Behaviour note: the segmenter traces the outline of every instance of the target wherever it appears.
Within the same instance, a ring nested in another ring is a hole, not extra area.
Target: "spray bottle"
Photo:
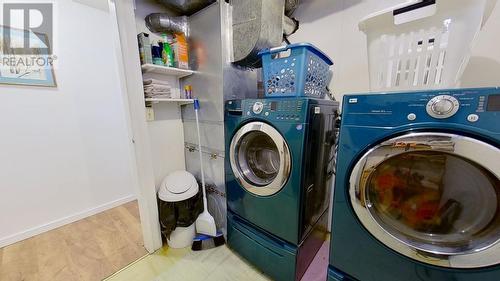
[[[163,34],[163,45],[162,58],[165,65],[166,66],[170,67],[174,67],[174,55],[171,47],[168,41],[167,34]]]

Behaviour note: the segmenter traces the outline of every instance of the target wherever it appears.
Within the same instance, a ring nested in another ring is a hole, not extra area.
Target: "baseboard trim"
[[[7,246],[43,233],[60,227],[68,224],[88,217],[99,213],[119,206],[137,199],[136,195],[130,195],[95,207],[94,207],[57,220],[14,234],[0,239],[0,248]]]

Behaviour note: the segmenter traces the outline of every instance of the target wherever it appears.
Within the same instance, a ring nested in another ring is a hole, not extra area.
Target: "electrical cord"
[[[336,101],[336,99],[334,95],[331,91],[329,87],[330,86],[326,86],[327,94],[328,96],[332,101]]]
[[[339,138],[340,134],[341,118],[341,114],[338,114],[338,115],[335,121],[335,127],[334,125],[335,134],[335,138],[334,153],[331,159],[330,158],[331,163],[332,161],[333,167],[331,174],[333,175],[336,175],[336,169],[338,150]]]
[[[332,139],[334,143],[332,149],[332,153],[330,153],[328,163],[327,177],[329,178],[334,175],[336,175],[337,153],[338,155],[338,141],[340,133],[340,131],[341,115],[337,113],[335,118],[335,122],[334,126],[333,135]]]

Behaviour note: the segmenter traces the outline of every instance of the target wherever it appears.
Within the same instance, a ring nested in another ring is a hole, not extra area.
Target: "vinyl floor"
[[[145,257],[132,264],[126,268],[105,280],[107,281],[134,281],[138,280],[145,281],[269,281],[272,280],[247,263],[240,257],[225,246],[209,250],[194,252],[189,249],[170,249],[165,247],[154,254]],[[329,243],[325,242],[306,273],[301,281],[325,281],[327,273]]]
[[[269,281],[270,279],[225,246],[193,253],[190,249],[170,249],[166,247],[151,255],[147,255],[143,245],[137,202],[134,201],[99,214],[0,249],[0,281],[98,281],[107,277],[106,281],[240,281]],[[326,241],[302,279],[304,281],[326,281],[326,269],[328,262],[328,244]]]
[[[135,201],[56,229],[0,249],[0,281],[97,281],[107,277],[147,254],[143,246],[143,242],[137,202]]]

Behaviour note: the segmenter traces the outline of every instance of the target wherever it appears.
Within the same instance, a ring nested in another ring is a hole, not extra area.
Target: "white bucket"
[[[175,229],[171,234],[169,239],[167,239],[167,243],[169,247],[175,249],[179,249],[188,247],[192,247],[191,246],[195,237],[195,223],[193,223],[193,224],[187,227],[176,227]]]
[[[423,0],[414,0],[373,14],[360,21],[359,27],[367,36],[370,80],[370,91],[398,91],[449,88],[459,87],[461,77],[468,63],[475,38],[496,4],[497,0]]]

